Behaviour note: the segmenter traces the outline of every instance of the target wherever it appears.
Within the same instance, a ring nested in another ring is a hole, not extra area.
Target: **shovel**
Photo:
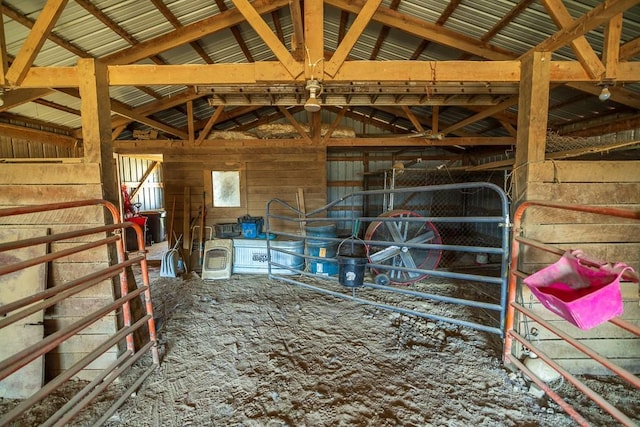
[[[160,277],[177,277],[177,274],[179,254],[177,249],[180,244],[182,238],[182,234],[177,240],[173,247],[167,251],[163,254],[161,262]]]

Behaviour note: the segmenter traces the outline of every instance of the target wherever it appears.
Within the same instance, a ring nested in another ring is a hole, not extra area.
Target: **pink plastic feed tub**
[[[597,263],[590,260],[579,251],[567,251],[558,261],[527,277],[524,281],[531,291],[545,307],[581,329],[590,329],[611,319],[622,314],[623,310],[622,298],[620,288],[620,279],[625,270],[633,270],[628,266],[621,263],[613,265],[606,263]]]

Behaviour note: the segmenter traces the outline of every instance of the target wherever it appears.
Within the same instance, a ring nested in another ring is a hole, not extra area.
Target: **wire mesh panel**
[[[420,192],[396,193],[392,191],[374,194],[366,198],[367,216],[375,216],[391,211],[410,211],[426,217],[468,217],[500,215],[502,203],[493,190],[483,186],[475,188],[461,188]],[[491,183],[503,189],[505,180],[503,173],[499,171],[485,172],[475,172],[451,170],[443,166],[439,169],[429,170],[416,168],[390,169],[376,176],[369,177],[368,189],[390,189],[477,182]],[[502,230],[498,225],[484,222],[453,221],[438,224],[438,231],[443,241],[451,245],[479,246],[500,244]],[[450,252],[443,255],[440,266],[448,266],[460,256]]]

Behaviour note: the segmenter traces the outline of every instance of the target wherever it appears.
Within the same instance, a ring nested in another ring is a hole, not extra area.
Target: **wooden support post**
[[[512,197],[513,195],[514,206],[527,199],[527,190],[529,178],[529,165],[533,163],[544,162],[545,158],[546,133],[547,125],[549,94],[549,83],[551,56],[551,52],[533,52],[522,58],[519,102],[518,103],[518,121],[516,155],[513,180],[514,185]]]
[[[187,251],[187,255],[191,250],[190,246],[191,242],[191,200],[190,187],[186,186],[184,189],[183,198],[183,238],[182,247]],[[187,259],[185,259],[185,264],[187,264]]]
[[[100,163],[101,177],[103,188],[103,198],[117,205],[119,201],[119,191],[113,155],[113,151],[108,74],[107,65],[97,60],[81,58],[78,62],[79,91],[81,96],[82,130],[85,163]]]

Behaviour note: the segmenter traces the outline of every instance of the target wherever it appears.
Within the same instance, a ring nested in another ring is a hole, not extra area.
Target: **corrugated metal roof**
[[[91,0],[92,4],[133,38],[131,42],[124,39],[75,1],[68,2],[53,30],[53,34],[92,57],[103,57],[131,47],[131,43],[142,42],[172,31],[174,27],[150,1],[128,0]],[[487,42],[492,46],[513,53],[514,58],[526,52],[559,30],[541,3],[534,2]],[[462,1],[443,25],[445,29],[479,40],[520,2],[514,0]],[[608,110],[593,96],[585,98],[584,102],[563,104],[579,93],[572,89],[562,88],[551,91],[551,105],[562,105],[549,111],[549,122],[559,123],[577,120],[594,112]],[[244,63],[248,61],[231,31],[227,29],[199,38],[198,43],[214,63]],[[393,27],[384,39],[376,59],[381,61],[407,60],[414,54],[422,39]],[[190,25],[221,12],[211,0],[166,0],[164,4],[182,25]],[[11,109],[12,113],[75,128],[80,126],[80,118],[73,114],[37,103],[28,103]],[[431,23],[438,21],[450,2],[446,0],[401,0],[397,13]],[[48,39],[34,60],[37,66],[70,66],[77,62],[77,55]],[[324,28],[325,50],[330,52],[338,47],[338,34],[353,24],[356,15],[351,14],[346,28],[340,29],[342,10],[324,5]],[[275,55],[247,22],[236,26],[254,61],[271,61],[276,59]],[[369,60],[383,26],[374,20],[368,24],[349,55],[350,59]],[[188,43],[163,52],[157,55],[169,64],[204,64],[205,60]],[[110,87],[112,98],[134,108],[156,101],[154,97],[137,88],[129,87]],[[8,54],[16,56],[29,33],[29,29],[5,15],[4,20]],[[418,59],[442,61],[461,59],[464,52],[432,41]],[[640,37],[640,5],[625,12],[621,38],[622,44]],[[6,0],[2,3],[35,22],[46,2],[42,0]],[[573,19],[579,18],[602,2],[595,0],[562,0]],[[370,107],[370,115],[384,123],[395,123],[399,128],[414,129],[408,118]],[[484,135],[505,136],[506,130],[495,127],[495,119],[487,119],[464,128],[464,132],[477,132]],[[153,114],[155,118],[177,128],[186,128],[186,115],[173,108]],[[455,123],[473,114],[469,110],[454,105],[441,109],[440,118],[443,123]],[[276,11],[286,44],[290,45],[293,28],[288,6]],[[221,128],[252,123],[258,117],[270,116],[276,110],[264,107],[251,114],[236,118],[234,123],[217,125]],[[46,101],[79,110],[79,99],[56,93],[45,97]],[[586,39],[597,54],[602,54],[603,26],[586,34]],[[210,116],[214,110],[203,99],[194,103],[196,117],[201,120]],[[151,90],[164,97],[184,91],[185,86],[152,86]],[[576,61],[576,54],[569,45],[554,52],[554,59]],[[430,117],[431,107],[419,106],[412,109],[422,117]],[[640,94],[640,82],[625,84],[625,89]],[[276,28],[272,14],[262,16],[275,34]],[[234,9],[233,1],[225,0],[227,9]],[[393,0],[384,0],[381,6],[389,8]],[[154,64],[149,58],[137,63]],[[363,112],[365,107],[354,107],[354,111]],[[505,111],[515,113],[517,105]],[[640,61],[640,52],[631,60]],[[357,100],[368,98],[362,94]]]

